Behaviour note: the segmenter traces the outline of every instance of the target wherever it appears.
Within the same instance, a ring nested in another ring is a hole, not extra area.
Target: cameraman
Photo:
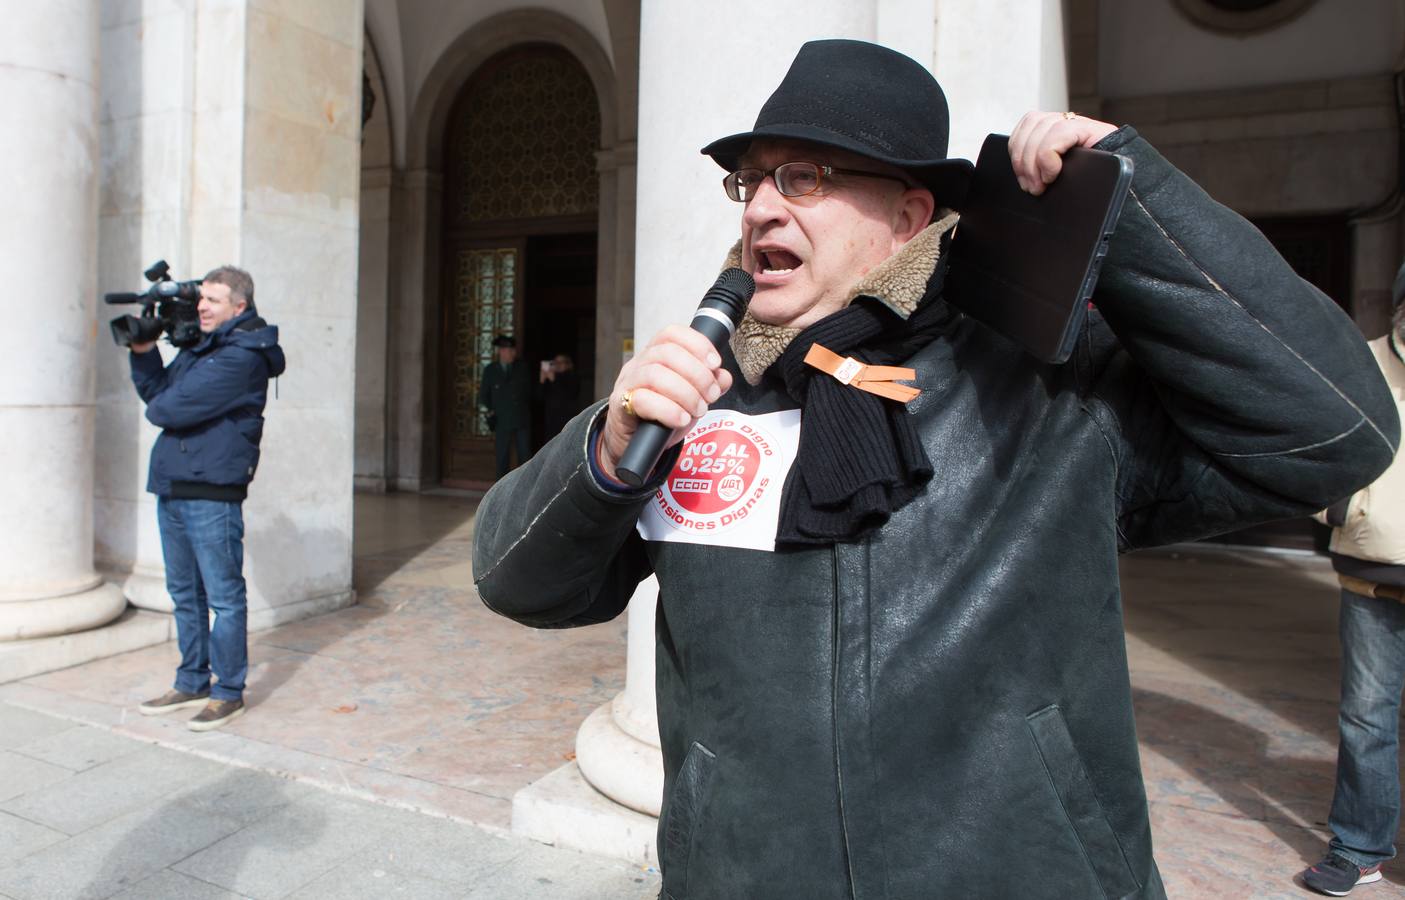
[[[182,350],[165,368],[153,342],[131,344],[131,372],[138,394],[147,405],[146,418],[161,429],[150,459],[148,490],[156,495],[168,591],[173,600],[181,659],[172,690],[139,706],[143,715],[158,715],[189,707],[204,707],[187,725],[196,732],[217,728],[244,712],[242,696],[247,669],[246,586],[242,573],[243,533],[242,503],[257,466],[268,380],[286,369],[277,327],[268,325],[254,310],[254,283],[247,271],[225,265],[208,273],[201,284],[198,311],[201,340]],[[209,624],[209,610],[216,612],[213,627]]]

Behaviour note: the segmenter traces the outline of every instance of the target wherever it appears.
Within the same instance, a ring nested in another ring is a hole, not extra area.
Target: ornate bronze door
[[[447,262],[452,291],[446,311],[447,365],[443,367],[447,375],[442,481],[445,486],[475,488],[491,482],[495,471],[493,433],[478,406],[478,391],[484,368],[496,358],[492,340],[498,333],[517,334],[521,332],[521,280],[523,241],[490,243],[465,241],[451,248]]]
[[[496,357],[491,341],[499,332],[516,337],[520,364],[534,368],[548,354],[546,334],[531,334],[532,319],[523,310],[554,287],[549,273],[527,284],[529,237],[595,232],[598,213],[598,175],[595,162],[600,130],[598,101],[588,75],[570,54],[559,47],[536,45],[511,49],[486,62],[465,85],[450,115],[444,142],[443,267],[440,416],[441,482],[447,486],[483,488],[495,478],[494,438],[477,406],[477,391],[484,367]]]

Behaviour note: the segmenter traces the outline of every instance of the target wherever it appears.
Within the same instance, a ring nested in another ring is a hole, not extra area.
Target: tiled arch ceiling
[[[596,213],[598,205],[598,180],[594,154],[599,145],[600,119],[596,95],[586,72],[568,53],[557,48],[544,47],[510,51],[485,65],[483,71],[471,81],[450,125],[449,145],[452,200],[447,210],[454,226],[480,222]]]

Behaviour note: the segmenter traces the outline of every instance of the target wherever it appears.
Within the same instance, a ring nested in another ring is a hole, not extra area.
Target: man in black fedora
[[[727,260],[755,276],[757,293],[725,354],[685,327],[665,328],[622,369],[610,396],[484,497],[475,537],[475,584],[489,607],[536,628],[591,624],[619,615],[642,578],[657,574],[657,699],[665,778],[658,838],[665,898],[1161,898],[1165,892],[1155,864],[1135,734],[1117,571],[1118,553],[1312,512],[1370,480],[1389,463],[1400,435],[1394,407],[1359,333],[1334,303],[1300,280],[1253,227],[1206,196],[1133,131],[1068,113],[1029,113],[1014,126],[1010,149],[1021,184],[1036,195],[1058,177],[1064,151],[1089,145],[1132,157],[1136,176],[1073,360],[1049,366],[944,302],[945,252],[971,166],[947,157],[948,110],[941,88],[920,64],[880,46],[847,40],[805,44],[751,129],[707,145],[730,199],[741,204],[740,239]],[[642,418],[674,427],[674,443],[641,489],[617,481],[613,467]]]
[[[498,334],[493,342],[497,359],[485,366],[480,381],[478,402],[480,409],[487,414],[489,425],[494,432],[495,445],[496,477],[500,479],[512,469],[511,453],[515,449],[517,465],[524,463],[530,457],[530,402],[531,382],[525,365],[518,364],[516,340],[512,335]]]

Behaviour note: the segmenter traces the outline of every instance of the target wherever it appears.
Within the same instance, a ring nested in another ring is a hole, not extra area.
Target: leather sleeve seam
[[[1360,429],[1368,420],[1364,417],[1351,428],[1337,435],[1322,441],[1300,447],[1279,451],[1255,453],[1234,453],[1215,451],[1212,455],[1222,458],[1249,459],[1257,459],[1287,456],[1308,451],[1330,445],[1348,437]]]
[[[492,575],[512,553],[528,536],[539,521],[550,512],[555,504],[568,490],[572,479],[580,475],[582,468],[586,465],[583,460],[576,467],[558,492],[550,498],[539,513],[527,524],[522,533],[507,547],[499,558],[481,575],[475,578],[474,583],[476,587]],[[485,598],[484,602],[492,608]]]
[[[1362,422],[1368,423],[1394,455],[1396,449],[1382,430],[1347,394],[1265,324],[1255,316],[1214,278],[1160,222],[1143,201],[1141,196],[1133,186],[1129,191],[1129,195],[1162,236],[1207,283],[1212,289],[1244,314],[1289,353],[1305,368],[1316,376],[1362,418],[1352,429],[1323,443],[1329,443],[1356,430]],[[1298,452],[1306,447],[1263,455],[1275,455]],[[1231,454],[1215,454],[1223,457]]]

